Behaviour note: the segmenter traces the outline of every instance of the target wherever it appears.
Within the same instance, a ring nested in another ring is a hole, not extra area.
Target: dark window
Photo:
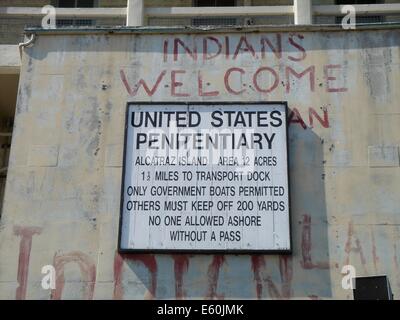
[[[94,7],[94,0],[77,0],[77,7],[86,8]]]
[[[204,7],[223,6],[234,6],[236,5],[236,1],[234,0],[195,0],[194,2],[194,6],[200,7]]]
[[[379,15],[370,15],[358,16],[356,12],[356,24],[373,23],[380,23],[384,22],[384,17]],[[383,2],[379,0],[336,0],[336,4],[339,5],[343,5],[362,4],[378,4]],[[341,23],[343,17],[336,17],[336,23],[339,24]]]
[[[94,0],[58,0],[58,7],[65,8],[72,8],[76,7],[81,8],[87,8],[94,7]]]
[[[95,7],[95,0],[58,0],[58,7],[63,8],[90,8]],[[94,20],[84,19],[57,19],[57,25],[60,26],[90,26],[94,24]]]
[[[238,19],[234,17],[214,17],[208,18],[194,18],[191,23],[196,26],[217,25],[238,25]],[[196,7],[219,7],[236,6],[236,0],[194,0],[193,5]]]

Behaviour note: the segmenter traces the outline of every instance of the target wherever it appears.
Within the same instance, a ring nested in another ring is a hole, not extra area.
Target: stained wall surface
[[[24,52],[3,212],[0,222],[0,299],[94,299],[193,298],[284,299],[288,298],[323,299],[352,299],[352,291],[342,289],[342,266],[350,264],[356,268],[357,276],[388,274],[395,298],[400,296],[399,250],[400,244],[400,170],[399,166],[400,124],[400,29],[394,28],[377,30],[329,31],[270,30],[185,33],[133,33],[39,34],[35,43]],[[289,110],[289,140],[293,255],[273,255],[117,254],[117,248],[125,114],[127,101],[288,101]],[[46,265],[54,265],[57,273],[56,290],[43,290],[41,268]]]

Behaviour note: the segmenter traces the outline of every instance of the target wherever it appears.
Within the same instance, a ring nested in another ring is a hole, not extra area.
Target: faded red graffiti
[[[261,300],[267,291],[270,298],[281,299],[290,299],[293,295],[293,261],[291,256],[271,257],[271,264],[268,263],[268,256],[258,255],[250,256],[255,286],[256,297]],[[56,289],[51,292],[51,299],[62,299],[65,282],[64,274],[65,264],[75,263],[80,267],[84,292],[83,299],[93,299],[96,280],[96,265],[90,256],[78,251],[74,251],[66,254],[54,254],[54,265],[56,269]],[[121,255],[116,252],[114,262],[114,299],[124,299],[123,282],[123,269],[124,261],[130,261],[142,263],[149,272],[149,288],[145,295],[146,300],[156,298],[158,269],[155,254],[129,254]],[[33,236],[42,232],[40,227],[24,227],[14,226],[14,234],[21,238],[19,255],[17,280],[19,285],[16,291],[16,299],[26,299],[29,264]],[[305,270],[312,269],[328,269],[333,264],[339,269],[339,263],[319,262],[314,262],[312,252],[312,221],[310,216],[306,214],[302,218],[301,241],[301,255],[300,264]],[[221,268],[226,262],[226,255],[213,255],[207,270],[207,289],[205,295],[205,299],[223,299],[225,294],[217,292],[221,274]],[[170,255],[174,263],[175,287],[175,299],[184,299],[187,295],[184,284],[184,276],[189,270],[190,256],[185,254]],[[344,250],[345,254],[344,264],[350,264],[350,253],[359,255],[365,274],[368,274],[366,266],[366,260],[361,242],[355,232],[353,223],[350,221],[348,225],[347,237]],[[375,272],[378,272],[379,260],[373,229],[371,228],[372,245],[371,250]],[[276,267],[277,261],[279,266],[280,282],[272,278],[267,268],[272,266]],[[393,243],[393,261],[395,275],[399,268],[396,243]],[[315,295],[307,295],[312,299],[321,298]],[[397,286],[400,287],[400,282],[396,276]]]
[[[326,83],[326,88],[327,92],[346,92],[349,90],[345,87],[332,87],[332,82],[338,80],[337,77],[332,75],[331,72],[332,69],[339,69],[340,72],[342,72],[341,68],[343,67],[339,64],[333,65],[329,64],[324,66],[324,75]]]
[[[214,255],[211,264],[209,265],[207,274],[208,280],[208,288],[206,293],[205,296],[206,299],[223,299],[225,295],[221,294],[217,294],[217,289],[221,266],[225,263],[225,259],[224,255]]]
[[[158,77],[155,84],[150,89],[146,82],[142,79],[139,80],[137,84],[135,84],[132,88],[129,84],[126,76],[124,71],[120,69],[120,73],[121,79],[129,95],[134,96],[136,95],[140,87],[143,87],[146,92],[148,96],[153,96],[156,91],[160,83],[164,77],[166,73],[166,71],[162,71]]]
[[[304,130],[308,128],[313,128],[314,126],[314,118],[318,121],[323,128],[328,128],[330,127],[329,118],[328,112],[326,108],[322,108],[323,113],[322,117],[319,115],[317,111],[313,108],[312,107],[308,108],[308,117],[309,123],[308,127],[307,125],[301,114],[297,108],[294,107],[289,111],[288,120],[289,127],[290,125],[294,125],[296,124],[301,126]]]
[[[123,293],[124,295],[122,284],[122,278],[123,258],[118,252],[115,253],[114,262],[114,286],[113,299],[116,300],[122,300],[123,298]]]
[[[304,70],[297,72],[297,71],[290,67],[286,67],[285,71],[286,79],[286,84],[285,89],[286,87],[286,93],[290,93],[291,89],[291,80],[290,82],[291,77],[289,76],[293,75],[296,79],[300,80],[302,78],[307,74],[309,74],[309,86],[310,92],[314,92],[315,90],[315,66],[310,66]]]
[[[226,36],[212,36],[184,38],[179,37],[162,40],[162,62],[165,68],[157,74],[150,73],[152,80],[141,78],[133,80],[133,86],[129,83],[128,78],[124,70],[120,70],[121,80],[130,96],[136,96],[143,87],[142,93],[152,97],[158,90],[169,88],[171,97],[188,97],[196,95],[200,97],[216,97],[226,94],[241,95],[256,92],[268,94],[281,89],[280,82],[283,86],[284,93],[288,94],[292,92],[294,87],[300,83],[303,92],[315,92],[317,79],[323,79],[319,87],[329,93],[340,93],[348,90],[344,85],[345,76],[341,64],[329,64],[322,66],[319,71],[315,65],[307,65],[303,62],[307,57],[307,51],[303,44],[304,36],[300,34],[293,34],[283,35],[278,33],[269,35],[262,35],[252,38],[245,36],[238,37]],[[233,66],[221,70],[218,74],[224,86],[224,90],[215,90],[211,86],[216,74],[208,75],[203,66],[218,58],[231,61]],[[245,59],[252,59],[259,68],[255,70],[243,67],[239,64],[234,65],[240,55]],[[200,68],[196,70],[182,68],[185,64],[185,59],[190,66],[196,65]],[[197,73],[196,85],[189,77]],[[175,70],[170,70],[172,64],[180,67]],[[273,65],[268,66],[263,63],[274,61]],[[284,44],[289,50],[282,50]],[[296,66],[292,62],[302,62]],[[191,75],[185,77],[186,72]],[[148,85],[151,80],[154,84]],[[290,63],[284,65],[285,61]],[[280,67],[274,69],[276,65]],[[234,76],[236,81],[232,81]],[[171,76],[166,77],[167,73]]]
[[[276,71],[269,67],[260,67],[254,74],[253,79],[253,83],[255,87],[258,92],[266,93],[270,93],[276,89],[278,87],[279,83],[279,77]],[[259,75],[263,72],[267,72],[274,77],[274,82],[268,87],[266,87],[262,88],[260,83],[259,82]]]
[[[359,254],[359,255],[365,274],[368,274],[366,266],[366,261],[362,246],[360,241],[358,237],[355,235],[353,223],[351,220],[349,223],[348,229],[347,240],[345,246],[345,252],[346,254],[345,261],[344,265],[349,265],[350,263],[350,255],[351,253],[355,253]],[[355,246],[353,246],[353,237],[355,240]]]
[[[372,253],[374,268],[376,275],[378,272],[378,268],[379,258],[377,254],[375,239],[375,235],[372,227],[371,225],[371,229],[372,245]]]
[[[276,299],[288,299],[292,297],[292,281],[293,277],[292,256],[279,256],[279,268],[281,279],[281,290],[279,290],[277,285],[275,284],[270,275],[263,276],[266,272],[266,268],[265,257],[261,255],[252,256],[251,262],[252,266],[252,270],[254,275],[254,279],[256,283],[256,293],[257,299],[262,299],[264,285],[265,283],[270,297]]]
[[[16,290],[16,300],[23,300],[26,298],[27,286],[28,275],[29,269],[29,265],[32,242],[33,235],[42,233],[42,228],[38,227],[28,227],[14,226],[14,235],[21,237],[19,251],[18,267],[17,276],[17,280],[19,285]]]
[[[157,263],[154,255],[150,254],[132,255],[116,253],[114,261],[114,292],[113,299],[123,299],[124,294],[122,284],[123,266],[123,262],[127,260],[130,261],[141,261],[149,271],[151,280],[150,281],[150,288],[144,298],[152,299],[156,297],[157,279]],[[224,295],[217,294],[218,280],[221,266],[225,263],[225,259],[223,255],[215,255],[212,260],[208,268],[207,277],[208,275],[208,288],[204,298],[209,299],[222,299]],[[188,255],[172,255],[174,262],[175,284],[175,294],[177,299],[183,299],[185,295],[183,284],[183,275],[187,272],[189,265],[189,259]]]
[[[323,107],[322,109],[323,113],[323,117],[320,116],[315,109],[310,107],[308,110],[309,116],[309,127],[312,128],[314,127],[314,118],[318,121],[323,128],[329,128],[330,126],[327,108]]]
[[[199,62],[211,60],[216,58],[222,55],[227,60],[235,61],[240,53],[248,55],[252,59],[257,60],[266,59],[268,49],[272,53],[274,58],[277,60],[287,59],[291,61],[301,61],[306,58],[307,53],[301,42],[305,37],[300,34],[294,34],[283,35],[279,33],[273,34],[261,35],[254,40],[247,36],[243,36],[235,38],[229,35],[221,36],[208,36],[191,38],[189,40],[178,37],[163,40],[162,45],[163,59],[163,63],[176,62],[187,58],[189,62]],[[283,44],[291,49],[284,52],[282,51]],[[293,54],[299,53],[298,57]],[[198,53],[202,55],[201,60]]]
[[[312,257],[312,247],[311,224],[311,218],[308,214],[303,215],[302,228],[301,250],[302,256],[301,264],[304,269],[329,269],[330,265],[328,261],[324,262],[313,262]]]
[[[251,258],[252,271],[253,271],[254,278],[256,285],[256,295],[257,299],[262,299],[263,289],[263,282],[261,274],[261,269],[266,267],[265,266],[265,261],[263,256],[261,255],[252,255]]]
[[[175,293],[176,299],[184,299],[186,295],[184,288],[184,284],[183,279],[184,274],[187,273],[189,266],[189,259],[188,255],[184,254],[179,254],[181,255],[172,255],[174,262],[175,285]]]
[[[197,79],[193,88],[193,81],[185,80],[184,76],[188,71],[180,69],[164,70],[155,75],[155,80],[150,85],[150,81],[143,78],[136,80],[131,84],[126,73],[122,68],[120,71],[120,78],[128,94],[133,97],[138,95],[141,88],[143,88],[143,93],[150,97],[156,94],[160,88],[168,88],[170,97],[190,97],[196,95],[200,97],[218,97],[227,94],[241,95],[251,92],[243,86],[252,87],[259,93],[269,94],[278,90],[280,81],[284,80],[285,84],[285,94],[292,93],[294,85],[303,80],[302,91],[304,86],[311,93],[315,91],[315,85],[316,73],[315,66],[310,66],[306,68],[297,69],[287,66],[285,69],[285,75],[283,79],[279,76],[278,70],[265,66],[259,68],[253,72],[246,71],[246,69],[238,67],[232,67],[225,70],[221,70],[221,81],[224,86],[224,92],[210,88],[212,82],[214,84],[217,79],[203,71],[197,69]],[[232,75],[240,75],[241,80],[236,85],[235,90],[232,85]],[[261,82],[260,78],[264,73],[264,78],[273,78],[266,81]],[[177,87],[182,91],[177,93]],[[178,75],[182,76],[178,79]],[[164,82],[164,86],[160,84]],[[163,95],[167,94],[163,91]]]
[[[281,277],[282,289],[282,297],[286,299],[290,298],[292,295],[292,282],[293,276],[292,257],[290,256],[280,256],[279,259],[279,268]]]
[[[209,90],[207,92],[204,83],[208,83],[209,85],[209,82],[204,80],[203,73],[202,75],[201,71],[198,71],[197,81],[198,87],[198,96],[203,97],[215,97],[219,95],[220,93],[219,91],[215,90]]]
[[[72,252],[60,255],[56,254],[54,257],[54,261],[53,264],[55,268],[56,272],[56,289],[52,290],[51,295],[51,299],[56,300],[61,300],[65,283],[65,279],[64,274],[65,265],[70,263],[74,263],[78,264],[81,273],[84,289],[83,300],[93,300],[94,291],[96,280],[96,266],[91,257],[86,254],[79,251],[74,251]]]

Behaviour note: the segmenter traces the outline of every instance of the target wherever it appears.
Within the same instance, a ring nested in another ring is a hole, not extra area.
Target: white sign
[[[247,252],[256,251],[291,252],[290,230],[287,137],[287,108],[285,103],[151,103],[128,104],[126,127],[126,134],[121,208],[120,251],[162,250],[181,251],[224,251]]]

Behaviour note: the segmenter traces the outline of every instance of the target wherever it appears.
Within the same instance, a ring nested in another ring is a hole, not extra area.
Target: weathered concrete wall
[[[400,243],[399,167],[400,29],[367,31],[303,32],[293,29],[286,32],[263,31],[242,33],[190,34],[39,35],[35,45],[24,53],[3,215],[0,222],[0,298],[82,299],[203,298],[352,298],[352,292],[341,289],[342,265],[353,264],[360,275],[388,274],[396,298],[400,295],[399,251]],[[293,256],[248,255],[120,255],[116,254],[119,214],[123,143],[126,101],[288,101],[290,112],[289,123]],[[41,267],[52,263],[57,269],[57,288],[49,292],[41,288]],[[215,51],[217,41],[221,46],[221,54],[213,57]],[[208,42],[209,54],[203,52],[204,40]]]

